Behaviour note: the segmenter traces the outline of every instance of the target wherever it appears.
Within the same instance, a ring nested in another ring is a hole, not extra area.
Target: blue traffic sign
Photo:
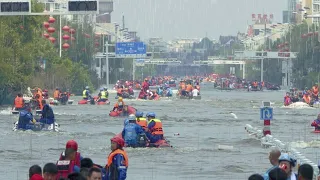
[[[269,107],[262,107],[264,108],[260,108],[260,120],[272,120],[273,118],[273,108]]]
[[[146,57],[146,45],[142,42],[118,42],[120,43],[116,43],[116,46],[115,51],[116,57]]]

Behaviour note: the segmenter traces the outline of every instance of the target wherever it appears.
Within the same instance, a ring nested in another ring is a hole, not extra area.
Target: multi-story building
[[[320,14],[320,0],[310,0],[308,1],[312,1],[312,6],[310,5],[312,7],[311,12],[312,10],[312,14]],[[320,22],[320,18],[311,18],[312,22],[314,23],[318,23]]]

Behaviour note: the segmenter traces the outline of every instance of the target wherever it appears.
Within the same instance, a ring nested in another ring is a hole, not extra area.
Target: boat
[[[131,114],[135,114],[137,110],[134,108],[135,107],[125,105],[124,108],[124,109],[127,108],[127,113],[128,111],[127,115],[123,115],[122,111],[112,111],[108,114],[110,115],[108,116],[115,117],[127,116]]]
[[[69,100],[66,102],[61,102],[57,100],[52,99],[54,98],[49,98],[48,100],[50,105],[64,105],[68,104],[69,105],[73,104],[74,100],[67,99]]]
[[[304,102],[295,102],[293,103],[292,103],[289,105],[284,107],[291,108],[310,108],[310,105]]]
[[[17,120],[14,124],[13,129],[13,131],[21,130],[23,131],[27,130],[38,131],[52,131],[59,132],[60,128],[60,125],[58,123],[50,124],[51,125],[47,124],[42,124],[38,122],[34,124],[28,124],[26,127],[26,129],[19,129],[18,126],[18,122]]]
[[[179,96],[180,99],[190,99],[201,100],[201,96],[200,95],[198,96]]]
[[[126,95],[121,97],[124,99],[135,99],[135,96],[131,95]],[[115,99],[118,99],[119,97],[120,96],[115,96]]]
[[[318,134],[319,132],[320,134],[320,130],[315,130],[311,132]]]
[[[165,138],[156,142],[157,143],[149,143],[148,144],[147,139],[145,135],[137,138],[140,139],[141,143],[139,144],[147,144],[144,146],[139,146],[139,148],[164,148],[171,147],[169,148],[173,147],[169,144],[171,142],[166,139]],[[120,133],[115,136],[123,138],[122,135],[122,133]]]

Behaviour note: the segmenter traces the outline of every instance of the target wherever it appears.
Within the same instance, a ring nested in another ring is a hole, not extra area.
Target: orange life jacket
[[[137,118],[136,123],[136,124],[140,125],[143,129],[146,129],[147,127],[147,122],[146,118],[139,117],[141,118]]]
[[[22,97],[19,97],[17,96],[14,101],[15,107],[16,108],[23,108],[24,106],[24,101]]]
[[[155,135],[161,135],[165,134],[163,132],[162,126],[162,122],[158,119],[152,119],[148,122],[151,123],[149,122],[153,121],[155,122],[155,126],[151,129],[150,129],[152,134]]]
[[[192,85],[188,84],[186,90],[187,92],[191,92],[192,90]]]
[[[122,88],[118,88],[117,91],[118,94],[121,94],[122,92]]]
[[[120,154],[124,157],[124,161],[125,161],[124,163],[127,168],[129,164],[128,163],[128,158],[127,154],[124,150],[118,149],[114,151],[113,151],[109,154],[107,163],[106,167],[105,167],[108,172],[109,167],[110,168],[112,164],[112,160],[113,161],[115,155]]]
[[[306,95],[303,96],[304,101],[308,104],[310,104],[311,99],[310,96]]]
[[[319,89],[318,91],[318,87],[313,86],[313,90],[312,88],[313,92],[313,94],[318,95]]]

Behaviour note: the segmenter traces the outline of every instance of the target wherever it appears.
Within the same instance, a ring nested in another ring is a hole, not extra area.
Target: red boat
[[[122,111],[111,111],[109,114],[109,116],[114,117],[122,116]],[[131,106],[127,106],[128,115],[131,114],[135,114],[137,110],[133,107]],[[126,107],[125,105],[124,109]]]
[[[110,101],[108,100],[105,102],[99,101],[101,102],[97,102],[98,96],[94,96],[93,99],[94,101],[90,103],[90,100],[87,100],[83,99],[79,101],[78,102],[79,105],[87,104],[91,104],[94,105],[92,104],[103,105],[109,105],[110,103]]]
[[[147,146],[145,147],[154,148],[161,148],[168,147],[172,147],[169,143],[169,141],[168,141],[164,139],[165,140],[160,140],[155,143],[147,143]],[[115,136],[117,136],[123,138],[122,135],[122,133],[120,133]]]

